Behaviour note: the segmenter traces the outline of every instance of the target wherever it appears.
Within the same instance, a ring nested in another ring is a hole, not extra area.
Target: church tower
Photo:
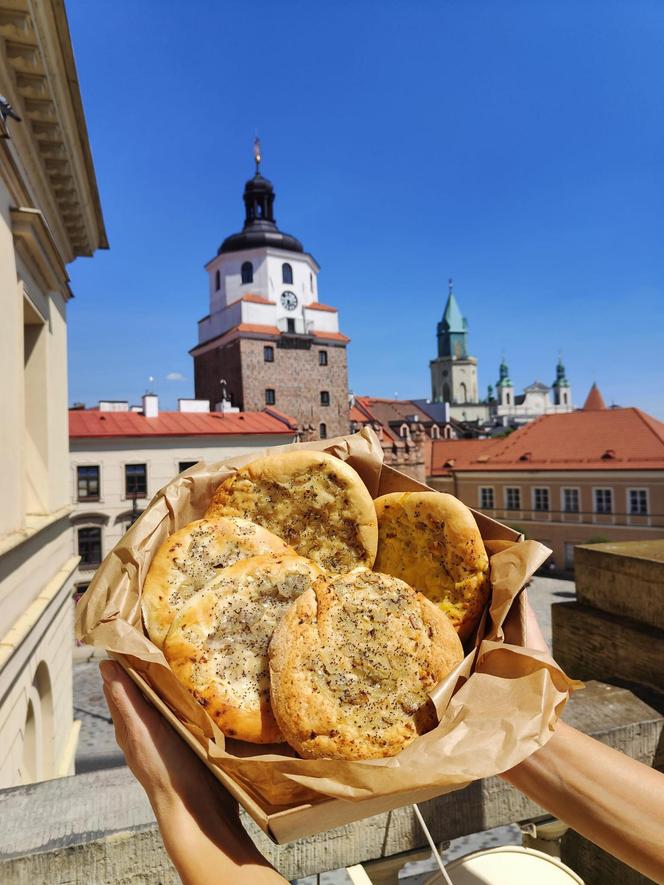
[[[198,343],[193,349],[196,398],[209,399],[213,410],[225,399],[246,412],[272,407],[295,418],[305,437],[324,438],[349,432],[346,346],[349,340],[340,330],[337,308],[318,302],[318,264],[298,239],[279,230],[274,214],[275,193],[272,183],[260,174],[260,145],[257,139],[254,150],[256,174],[246,182],[243,195],[245,218],[242,231],[226,237],[207,267],[210,311],[198,324]]]
[[[477,359],[468,353],[468,325],[460,310],[453,291],[453,282],[450,278],[448,297],[442,319],[437,325],[438,357],[430,361],[433,402],[446,402],[454,406],[479,404],[477,382]]]
[[[552,385],[554,400],[554,405],[563,407],[557,411],[572,411],[571,387],[566,377],[566,372],[561,358],[559,358],[556,368],[556,379]]]
[[[515,404],[513,384],[509,376],[509,369],[504,357],[499,367],[499,378],[496,385],[496,396],[498,405],[503,406],[508,406],[513,408]]]

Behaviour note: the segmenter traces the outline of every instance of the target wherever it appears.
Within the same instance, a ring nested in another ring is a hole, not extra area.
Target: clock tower
[[[279,230],[274,215],[275,192],[272,183],[260,173],[260,144],[255,142],[256,174],[246,182],[243,195],[245,214],[243,230],[224,239],[215,257],[205,266],[208,275],[209,313],[198,324],[198,344],[190,351],[194,359],[195,397],[210,400],[212,410],[219,407],[224,399],[245,411],[257,411],[272,407],[295,418],[306,437],[329,437],[349,432],[346,348],[349,339],[339,331],[338,310],[318,301],[318,264],[297,238]]]

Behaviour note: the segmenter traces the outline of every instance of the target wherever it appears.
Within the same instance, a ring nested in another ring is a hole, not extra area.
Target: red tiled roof
[[[507,436],[476,442],[485,444],[485,449],[461,451],[452,468],[457,471],[618,470],[664,470],[664,423],[634,408],[613,408],[593,411],[580,410],[565,414],[542,416]],[[456,441],[434,441],[432,465],[440,465],[445,447]]]
[[[338,312],[337,308],[330,306],[317,302],[313,302],[305,306],[307,310],[317,310],[331,312]]]
[[[276,417],[294,429],[297,429],[298,423],[296,418],[285,413],[273,406],[266,406],[263,411],[268,414]]]
[[[349,337],[339,332],[328,332],[316,330],[313,330],[314,337],[329,340],[333,340],[342,342],[347,343],[351,340]]]
[[[607,409],[601,393],[594,382],[583,405],[583,411],[594,411]]]
[[[429,476],[442,476],[451,474],[452,470],[467,469],[467,465],[487,457],[491,448],[496,446],[498,440],[494,439],[437,439],[431,441],[431,459]]]
[[[255,435],[268,434],[292,436],[293,431],[282,418],[263,412],[226,413],[162,412],[155,418],[146,418],[143,414],[132,412],[105,412],[97,410],[70,410],[69,415],[69,437],[75,439],[87,438],[130,437],[243,435]]]
[[[259,304],[272,305],[276,304],[276,302],[264,297],[257,294],[252,293],[248,293],[240,298],[239,300],[245,302],[255,303]]]
[[[228,330],[227,335],[231,332],[240,332],[271,335],[280,335],[279,330],[276,326],[242,323]]]

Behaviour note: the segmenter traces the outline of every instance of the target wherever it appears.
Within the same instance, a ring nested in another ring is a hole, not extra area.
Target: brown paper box
[[[464,661],[431,694],[440,720],[436,729],[418,738],[395,758],[359,761],[301,760],[285,745],[263,746],[228,740],[173,675],[161,651],[143,633],[140,609],[140,591],[154,554],[169,534],[203,514],[217,486],[231,471],[261,455],[301,448],[327,451],[347,461],[357,470],[373,497],[392,491],[408,491],[428,488],[382,463],[382,450],[374,433],[366,428],[354,435],[333,440],[276,447],[216,464],[199,463],[158,492],[146,510],[105,559],[77,608],[76,629],[78,639],[104,648],[118,660],[147,697],[266,833],[282,843],[464,787],[474,780],[508,770],[546,743],[575,683],[570,681],[550,657],[526,647],[524,584],[550,553],[542,544],[524,540],[515,531],[479,513],[474,514],[491,558],[491,599],[486,616]]]

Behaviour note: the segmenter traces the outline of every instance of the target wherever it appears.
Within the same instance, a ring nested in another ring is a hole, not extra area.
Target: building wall
[[[279,347],[276,342],[266,342],[253,339],[242,339],[241,344],[241,357],[244,395],[243,408],[248,411],[257,411],[266,407],[266,389],[275,390],[275,407],[286,414],[293,416],[301,427],[312,425],[317,433],[321,423],[325,423],[328,437],[349,433],[347,362],[345,346],[332,346],[313,343],[310,349],[304,350]],[[264,358],[264,347],[267,343],[274,348],[274,362],[266,362]],[[321,405],[321,391],[330,392],[330,406]],[[327,353],[327,365],[320,365],[320,351]]]
[[[0,788],[72,773],[76,734],[71,697],[72,574],[76,564],[68,515],[69,503],[67,436],[66,315],[64,293],[46,290],[38,281],[37,271],[18,253],[9,209],[10,195],[0,180],[0,368],[3,380],[3,420],[0,424],[0,500],[0,768]]]
[[[573,546],[595,540],[616,541],[664,538],[664,471],[626,471],[608,470],[580,472],[517,472],[457,473],[455,477],[429,478],[428,483],[436,489],[453,493],[469,506],[481,510],[481,487],[493,489],[495,508],[483,510],[488,515],[523,531],[528,537],[552,547],[554,563],[558,571],[570,570]],[[648,515],[630,515],[629,510],[629,489],[647,489]],[[594,489],[612,489],[613,513],[603,514],[595,512]],[[579,513],[563,512],[563,488],[579,489]],[[541,513],[535,510],[534,492],[536,488],[548,488],[549,510]],[[520,510],[507,510],[505,494],[506,487],[520,488]]]
[[[69,491],[76,505],[71,520],[74,530],[67,553],[78,556],[78,532],[80,528],[97,527],[101,528],[101,559],[115,546],[129,526],[132,517],[133,501],[125,495],[125,465],[130,464],[147,464],[147,495],[136,502],[139,514],[155,494],[178,474],[180,462],[197,462],[203,460],[210,463],[295,441],[295,435],[265,435],[216,437],[162,437],[143,439],[74,439],[70,440]],[[100,466],[100,495],[98,501],[78,501],[77,466]],[[80,592],[91,579],[97,564],[80,563],[74,576],[75,589]]]
[[[233,405],[245,410],[244,404],[244,392],[241,357],[240,339],[236,339],[220,346],[208,349],[194,357],[194,370],[195,396],[200,399],[208,400],[212,409],[222,400],[222,387],[219,379],[225,379],[227,396]]]

